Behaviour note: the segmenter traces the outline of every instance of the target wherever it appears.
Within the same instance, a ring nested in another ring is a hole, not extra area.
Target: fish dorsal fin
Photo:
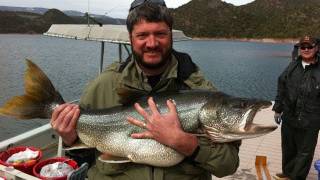
[[[76,143],[69,147],[64,147],[63,149],[67,151],[74,150],[85,149],[89,149],[93,147],[90,147],[80,141]]]
[[[121,163],[126,163],[133,162],[127,158],[123,157],[114,156],[110,154],[106,153],[102,154],[98,157],[98,159],[99,161],[107,163],[112,163],[116,164]]]
[[[127,105],[132,104],[137,101],[143,96],[149,95],[148,94],[148,92],[141,90],[135,89],[121,88],[117,88],[116,91],[120,98],[119,102],[124,105]]]

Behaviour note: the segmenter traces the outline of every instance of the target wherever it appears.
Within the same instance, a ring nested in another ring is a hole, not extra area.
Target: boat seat
[[[87,176],[87,172],[89,167],[88,163],[83,163],[79,168],[70,174],[69,174],[67,179],[70,180],[85,180],[86,176]]]

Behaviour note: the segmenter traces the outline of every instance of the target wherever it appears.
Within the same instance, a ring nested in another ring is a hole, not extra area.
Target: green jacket
[[[125,180],[129,179],[138,180],[163,180],[189,179],[196,180],[212,179],[211,174],[220,177],[232,174],[235,172],[239,164],[239,159],[238,154],[239,150],[239,146],[233,143],[213,144],[208,140],[204,138],[199,138],[200,148],[198,154],[192,159],[187,158],[180,163],[174,166],[165,168],[133,163],[113,164],[106,163],[96,160],[96,164],[90,168],[88,175],[89,179],[108,179]],[[138,65],[134,61],[130,61],[123,70],[122,72],[119,72],[120,63],[116,62],[112,64],[99,76],[86,87],[80,103],[82,107],[99,109],[111,107],[120,104],[121,96],[118,95],[119,89],[133,91],[149,93],[152,92],[158,92],[170,90],[175,90],[179,87],[177,83],[177,71],[178,63],[177,59],[173,56],[170,66],[162,75],[160,80],[156,86],[152,89],[148,83],[146,77],[142,72]],[[191,74],[188,79],[183,82],[192,89],[207,89],[215,91],[215,89],[209,81],[205,80],[201,72],[197,67],[197,71]]]

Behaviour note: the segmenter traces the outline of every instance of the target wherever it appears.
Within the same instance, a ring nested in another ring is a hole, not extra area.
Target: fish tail
[[[52,111],[56,106],[65,102],[59,92],[55,90],[55,89],[51,82],[44,72],[35,64],[30,60],[26,59],[27,67],[24,78],[25,88],[25,94],[20,96],[16,96],[7,101],[0,109],[0,115],[8,116],[13,117],[19,119],[47,118],[51,118]]]

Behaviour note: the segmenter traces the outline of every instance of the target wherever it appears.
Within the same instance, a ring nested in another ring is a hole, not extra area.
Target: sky
[[[89,13],[100,14],[104,14],[111,17],[118,18],[126,18],[130,4],[134,0],[0,0],[0,6],[7,6],[30,7],[56,8],[60,10],[75,10],[83,12],[87,12],[89,8]],[[180,6],[189,2],[191,0],[165,0],[167,6],[171,8],[175,8]],[[235,5],[244,5],[255,0],[222,0]]]

